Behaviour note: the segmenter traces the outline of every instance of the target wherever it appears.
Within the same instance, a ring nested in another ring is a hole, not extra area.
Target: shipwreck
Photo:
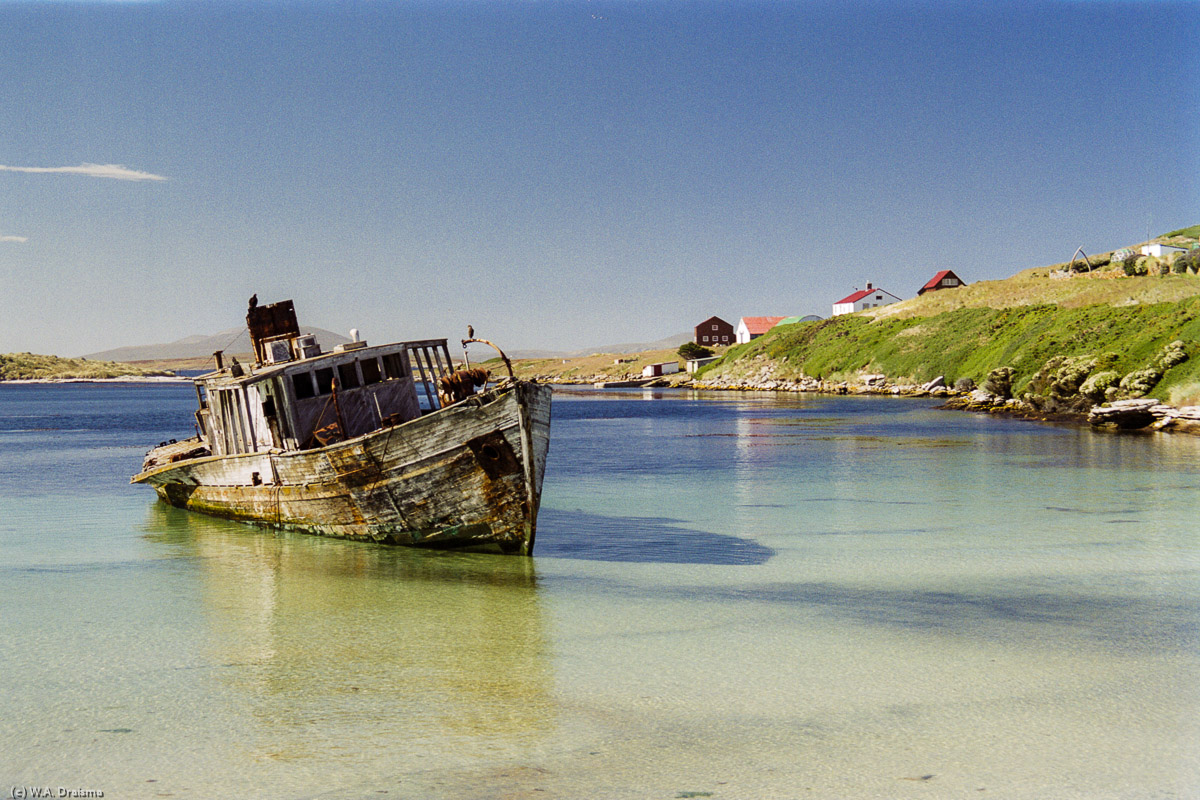
[[[162,443],[147,453],[141,471],[130,482],[149,484],[164,502],[188,510],[278,528],[329,536],[411,546],[480,549],[531,555],[549,444],[551,387],[515,378],[505,354],[499,353],[508,375],[493,383],[485,370],[468,368],[465,345],[485,339],[464,339],[464,368],[455,369],[445,338],[370,346],[356,339],[325,354],[312,335],[301,335],[292,300],[261,306],[252,298],[246,321],[254,351],[253,364],[244,365],[215,352],[216,370],[194,378],[198,404],[195,437]]]

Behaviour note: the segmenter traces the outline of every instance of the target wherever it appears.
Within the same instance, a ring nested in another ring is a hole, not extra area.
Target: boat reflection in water
[[[312,759],[333,769],[343,760],[363,766],[377,758],[395,773],[427,765],[434,754],[443,768],[447,751],[465,759],[502,749],[523,748],[542,740],[554,725],[546,639],[532,560],[489,555],[392,548],[286,533],[267,535],[246,526],[155,504],[149,513],[147,540],[177,548],[176,558],[195,559],[196,596],[207,635],[197,637],[198,659],[211,675],[213,700],[227,705],[221,710],[254,761]]]

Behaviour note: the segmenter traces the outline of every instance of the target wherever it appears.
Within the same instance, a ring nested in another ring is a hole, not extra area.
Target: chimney
[[[866,291],[871,291],[873,287],[871,282],[867,282],[866,285]]]

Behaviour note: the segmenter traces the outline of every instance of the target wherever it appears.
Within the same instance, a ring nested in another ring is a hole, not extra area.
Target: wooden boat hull
[[[532,553],[549,439],[551,388],[544,385],[516,380],[425,416],[321,448],[290,452],[276,451],[190,458],[147,469],[131,480],[152,485],[161,499],[174,506],[222,517],[322,535],[412,546],[496,549],[506,553]]]

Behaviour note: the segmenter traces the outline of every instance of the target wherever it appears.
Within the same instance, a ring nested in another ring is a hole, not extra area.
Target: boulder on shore
[[[1161,403],[1152,399],[1141,398],[1115,401],[1106,406],[1094,406],[1088,414],[1088,422],[1094,426],[1114,426],[1121,429],[1139,429],[1147,427],[1155,422],[1156,416],[1152,411]]]

